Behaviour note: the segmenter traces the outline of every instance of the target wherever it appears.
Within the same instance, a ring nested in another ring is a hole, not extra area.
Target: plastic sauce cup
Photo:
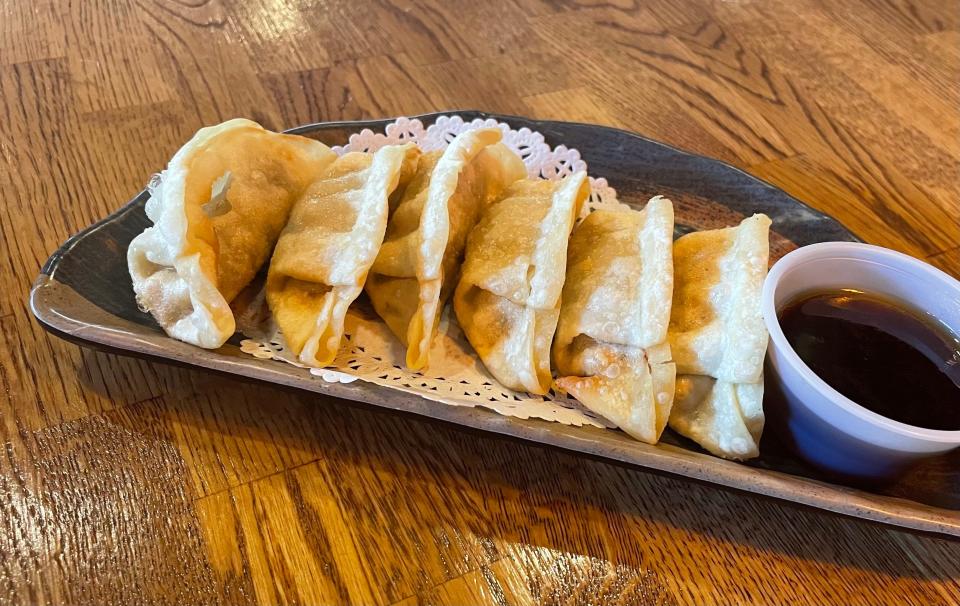
[[[927,314],[956,334],[960,334],[960,282],[941,271],[910,256],[880,247],[860,243],[832,242],[802,247],[782,257],[769,271],[762,293],[762,312],[770,336],[766,367],[770,423],[794,451],[809,462],[833,475],[853,480],[880,482],[896,478],[921,459],[944,453],[960,446],[960,431],[935,430],[912,426],[885,417],[859,405],[834,389],[814,373],[801,359],[788,342],[779,324],[778,312],[798,296],[811,291],[855,289],[898,299]],[[923,406],[924,402],[904,402],[904,406]],[[960,416],[960,394],[958,390],[957,409]]]

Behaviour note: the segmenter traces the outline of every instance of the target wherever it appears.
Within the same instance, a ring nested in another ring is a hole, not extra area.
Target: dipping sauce
[[[787,305],[779,314],[779,321],[789,343],[809,368],[833,388],[854,402],[887,418],[918,427],[941,430],[960,430],[960,339],[943,326],[902,302],[879,295],[853,290],[837,290],[802,295]]]

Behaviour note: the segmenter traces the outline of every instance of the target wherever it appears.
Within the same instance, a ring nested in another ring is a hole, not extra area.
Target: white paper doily
[[[296,362],[286,349],[280,334],[272,340],[244,339],[241,345],[243,351],[258,358],[280,360],[302,368],[321,381],[347,383],[359,379],[413,394],[448,405],[485,407],[507,416],[522,418],[535,418],[576,426],[615,427],[610,422],[586,409],[575,400],[557,392],[542,396],[512,391],[499,384],[486,370],[463,335],[448,306],[444,312],[430,355],[430,366],[422,373],[405,369],[405,350],[383,322],[369,309],[361,309],[355,304],[347,314],[344,341],[333,365],[323,369],[309,369]],[[387,126],[382,134],[366,129],[350,136],[347,145],[332,147],[340,155],[353,151],[373,152],[386,145],[414,142],[424,151],[444,149],[457,134],[477,128],[495,127],[503,130],[503,142],[523,159],[530,177],[554,180],[561,179],[577,170],[589,170],[578,150],[561,145],[554,148],[547,144],[542,134],[525,128],[514,130],[504,123],[491,119],[466,122],[459,116],[440,116],[433,125],[426,127],[417,119],[399,118]],[[616,191],[603,179],[590,177],[591,197],[584,209],[583,216],[596,208],[622,208],[626,206],[617,200]]]
[[[306,368],[295,360],[286,348],[281,334],[269,341],[246,339],[241,342],[241,350],[259,358],[280,360],[302,368],[322,381],[348,383],[358,379],[410,393],[449,405],[487,408],[507,416],[522,418],[534,418],[578,426],[614,427],[609,422],[586,409],[575,400],[556,393],[540,396],[506,389],[491,377],[473,351],[452,316],[451,307],[446,306],[431,351],[430,367],[424,372],[413,372],[405,368],[405,349],[382,321],[375,317],[371,309],[351,309],[346,316],[344,341],[332,366],[324,369]]]

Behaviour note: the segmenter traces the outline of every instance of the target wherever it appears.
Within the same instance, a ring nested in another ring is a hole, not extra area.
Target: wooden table
[[[615,125],[735,164],[832,214],[869,241],[898,249],[960,274],[960,12],[956,2],[931,0],[583,1],[516,0],[512,2],[241,0],[0,1],[0,432],[0,603],[163,603],[700,604],[935,604],[960,602],[960,544],[904,532],[333,401],[79,349],[44,333],[26,308],[27,291],[43,260],[66,237],[121,205],[201,126],[244,115],[275,129],[304,123],[466,108]]]

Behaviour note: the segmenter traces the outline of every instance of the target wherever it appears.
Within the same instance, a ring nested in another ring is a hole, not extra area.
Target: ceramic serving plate
[[[237,336],[219,350],[208,351],[167,338],[150,316],[138,310],[127,271],[126,250],[129,242],[149,224],[143,208],[149,196],[145,190],[109,217],[70,238],[46,263],[32,288],[31,305],[38,320],[52,333],[82,345],[252,378],[409,413],[771,497],[860,518],[960,538],[960,456],[950,456],[928,462],[895,485],[869,491],[833,484],[790,456],[770,431],[765,433],[759,458],[744,465],[713,457],[668,429],[657,447],[637,442],[618,431],[506,417],[485,409],[451,406],[361,381],[329,384],[280,361],[258,359],[241,352]],[[552,147],[560,144],[579,149],[593,176],[606,178],[623,202],[642,206],[653,194],[664,194],[674,201],[678,232],[728,226],[757,211],[772,218],[771,262],[798,246],[824,241],[857,241],[855,236],[835,220],[816,211],[778,189],[724,163],[688,153],[618,129],[581,124],[534,120],[475,112],[456,112],[466,120],[491,117],[517,128],[527,127],[543,134]],[[365,128],[381,131],[390,120],[312,124],[289,131],[321,140],[329,145],[345,143],[349,135]],[[439,114],[418,116],[426,125],[433,122]]]

